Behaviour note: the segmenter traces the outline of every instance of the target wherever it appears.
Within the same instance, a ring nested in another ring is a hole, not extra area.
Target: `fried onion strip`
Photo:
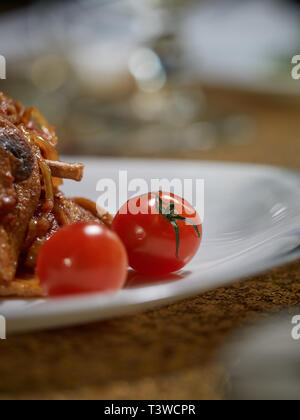
[[[52,211],[54,206],[54,194],[51,171],[45,160],[41,159],[39,159],[39,166],[44,180],[45,196],[45,202],[43,207],[44,213],[48,213]]]
[[[71,179],[75,181],[81,181],[83,177],[84,165],[79,163],[70,163],[58,161],[54,161],[46,160],[45,161],[51,170],[52,176],[59,178],[67,179]]]
[[[108,212],[103,208],[99,206],[94,202],[88,199],[75,197],[76,198],[72,198],[72,201],[79,205],[81,207],[93,214],[95,217],[100,218],[100,219],[103,223],[109,227],[111,227],[113,219],[109,212]]]
[[[43,116],[39,110],[34,107],[31,107],[26,109],[23,115],[23,120],[26,125],[30,123],[33,119],[40,127],[43,132],[48,138],[52,143],[55,147],[57,145],[58,141],[58,140],[53,127],[49,124],[45,117]]]

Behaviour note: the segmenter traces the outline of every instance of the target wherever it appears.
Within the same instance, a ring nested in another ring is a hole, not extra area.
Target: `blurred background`
[[[133,156],[186,158],[243,161],[276,164],[299,168],[299,132],[300,82],[291,79],[292,56],[300,53],[300,1],[258,0],[74,0],[54,1],[12,1],[0,6],[0,54],[7,58],[7,80],[0,80],[0,88],[26,104],[37,106],[56,127],[60,140],[60,151],[66,154],[80,154],[106,156]]]
[[[0,54],[7,59],[7,80],[0,80],[0,88],[28,106],[35,105],[58,130],[60,153],[72,155],[111,156],[194,159],[272,164],[300,170],[300,81],[291,79],[292,57],[300,54],[300,0],[109,0],[11,1],[0,4]],[[221,358],[228,354],[228,371],[231,378],[228,396],[235,399],[268,397],[271,392],[277,399],[294,396],[299,400],[299,347],[284,335],[290,331],[290,317],[265,325],[254,325],[254,333],[247,331],[229,344],[227,353],[223,351]],[[207,355],[226,331],[246,318],[276,306],[298,303],[299,277],[290,270],[279,275],[283,285],[270,276],[239,287],[201,300],[199,305],[190,303],[174,312],[174,317],[187,311],[187,320],[202,320],[203,330],[194,323],[191,331],[199,332],[199,340],[187,344],[187,359],[193,357],[193,361],[207,360]],[[168,391],[173,382],[190,397],[196,393],[199,379],[196,373],[195,380],[179,382],[176,375],[164,385]],[[210,381],[201,370],[202,391],[211,397]],[[145,334],[142,326],[136,324],[140,330],[135,334],[123,327],[131,342]],[[177,328],[168,329],[165,337],[181,348],[175,339]],[[106,345],[112,346],[111,324],[107,323]],[[33,379],[44,375],[47,369],[33,369]],[[22,349],[37,347],[37,341],[18,346]],[[137,387],[146,396],[147,382]],[[97,350],[91,353],[91,362],[100,357]],[[86,378],[86,365],[84,356],[83,371]],[[122,355],[117,366],[125,360]],[[219,323],[219,330],[211,328]],[[105,324],[100,333],[105,335]],[[62,346],[59,336],[58,349]],[[72,329],[67,337],[74,335]],[[168,343],[166,355],[170,352]]]

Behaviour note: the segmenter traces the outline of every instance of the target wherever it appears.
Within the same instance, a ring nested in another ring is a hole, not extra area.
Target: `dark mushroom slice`
[[[17,203],[17,196],[13,182],[15,181],[12,175],[11,165],[9,157],[6,151],[0,147],[0,216],[6,214],[14,209]]]
[[[10,156],[12,169],[12,174],[14,177],[15,182],[21,182],[27,180],[31,175],[33,170],[34,164],[34,157],[29,143],[21,131],[16,127],[4,118],[0,116],[0,145],[1,149],[5,150]]]
[[[31,176],[34,165],[34,157],[30,146],[27,140],[20,130],[3,117],[0,117],[0,215],[6,214],[14,208],[16,204],[16,195],[14,183],[19,183],[27,180]]]

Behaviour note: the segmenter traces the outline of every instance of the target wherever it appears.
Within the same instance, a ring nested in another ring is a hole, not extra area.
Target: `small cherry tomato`
[[[158,193],[150,193],[131,199],[120,209],[113,222],[113,229],[119,236],[122,240],[126,248],[129,259],[129,265],[135,270],[144,275],[151,276],[163,276],[177,271],[181,269],[190,262],[197,252],[201,243],[202,235],[202,225],[200,217],[192,205],[185,200],[173,194],[160,192]]]
[[[83,222],[64,227],[58,231],[43,245],[38,258],[37,269],[37,273],[44,291],[50,296],[61,296],[110,291],[116,291],[123,287],[126,282],[128,263],[126,251],[121,241],[115,233],[103,225],[92,223],[83,223]]]

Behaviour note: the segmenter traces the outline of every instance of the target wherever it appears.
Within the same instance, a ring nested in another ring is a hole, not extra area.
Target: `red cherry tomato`
[[[202,235],[202,225],[201,220],[195,209],[186,201],[179,197],[173,194],[160,192],[161,193],[151,193],[134,198],[130,200],[120,209],[113,222],[113,229],[119,236],[122,240],[126,248],[129,259],[129,265],[135,270],[142,274],[149,276],[160,276],[169,274],[177,271],[181,269],[190,262],[197,252],[201,243]]]
[[[77,223],[63,228],[54,234],[43,246],[40,252],[37,265],[37,273],[44,291],[50,296],[63,296],[97,292],[114,291],[118,290],[124,286],[127,275],[128,262],[125,248],[116,234],[103,225],[92,223]]]

